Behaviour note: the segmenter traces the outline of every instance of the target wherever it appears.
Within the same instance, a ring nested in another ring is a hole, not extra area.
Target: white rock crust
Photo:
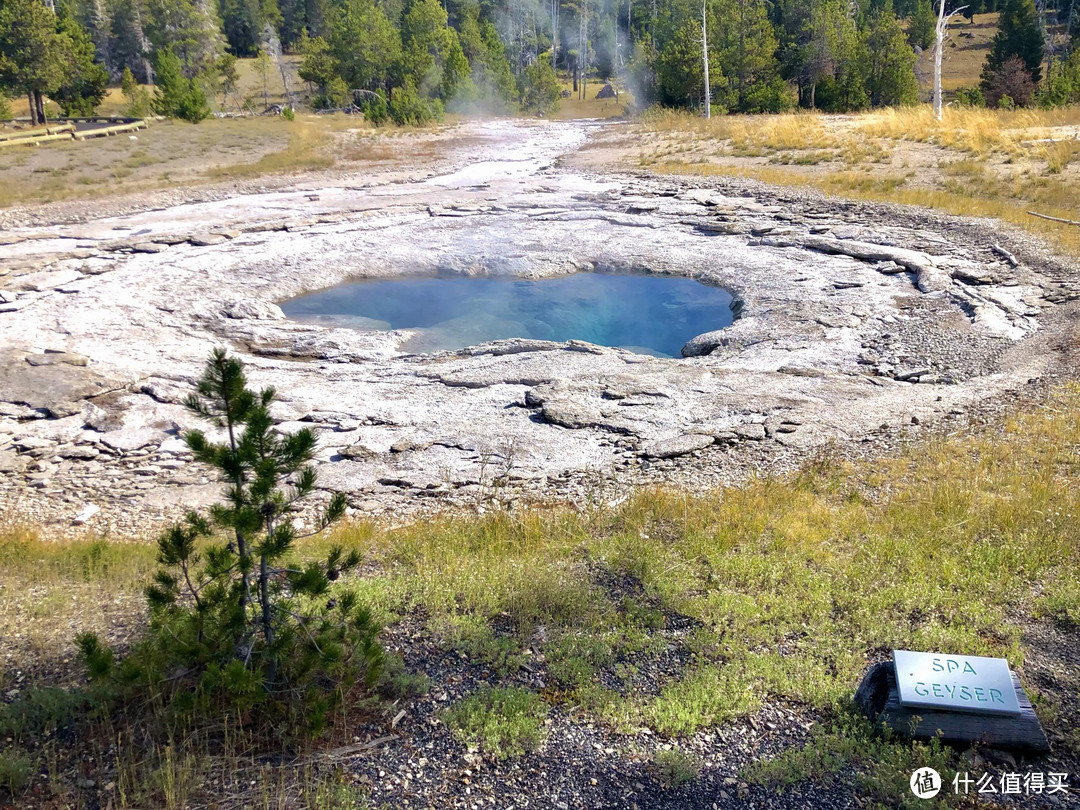
[[[481,500],[493,491],[575,496],[602,481],[676,480],[693,487],[713,486],[763,462],[769,453],[798,457],[826,441],[870,436],[881,427],[945,418],[1042,372],[1043,358],[1006,362],[1062,293],[1036,271],[1004,260],[987,244],[960,244],[920,228],[862,220],[822,201],[795,207],[666,180],[578,174],[552,166],[588,134],[582,124],[498,122],[472,125],[491,142],[467,168],[420,183],[264,193],[75,225],[8,233],[0,250],[0,484],[56,524],[156,530],[160,519],[216,498],[220,488],[191,459],[177,433],[198,424],[182,405],[213,346],[224,345],[244,358],[252,384],[277,388],[282,431],[313,427],[320,437],[320,484],[349,492],[353,508],[376,512]],[[354,279],[426,274],[555,276],[584,270],[649,272],[691,277],[729,289],[737,297],[735,325],[688,339],[683,359],[660,359],[578,342],[500,341],[453,353],[409,354],[413,333],[287,321],[278,305],[289,298]]]

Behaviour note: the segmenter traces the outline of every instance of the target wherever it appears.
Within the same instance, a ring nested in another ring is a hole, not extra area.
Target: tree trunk
[[[711,119],[711,93],[709,73],[709,63],[707,41],[707,0],[703,0],[702,9],[702,29],[703,51],[704,87],[704,106],[706,119]]]
[[[34,91],[34,99],[37,109],[37,115],[39,123],[43,125],[47,124],[47,120],[42,92],[38,91]]]
[[[949,23],[954,16],[968,7],[962,6],[946,15],[945,10],[945,0],[940,0],[938,21],[936,27],[935,52],[935,66],[933,96],[934,113],[937,120],[942,122],[943,116],[942,91],[941,83],[942,75],[942,64],[944,45]]]
[[[559,43],[558,18],[559,0],[552,0],[550,6],[550,11],[552,23],[552,68],[558,70],[558,49]]]
[[[92,38],[99,58],[114,81],[120,78],[121,72],[115,64],[112,56],[110,34],[111,36],[111,21],[108,13],[105,8],[103,0],[93,0],[91,11],[91,28]]]
[[[579,19],[579,43],[580,65],[581,78],[580,89],[580,96],[581,100],[585,100],[587,95],[587,68],[588,64],[587,53],[587,24],[585,14],[583,9]]]
[[[38,119],[37,112],[33,91],[28,91],[27,95],[30,113],[31,127],[36,126],[40,123]]]
[[[943,119],[941,79],[945,22],[945,0],[940,0],[939,13],[936,29],[934,60],[933,104],[935,117],[939,122]]]
[[[274,640],[274,632],[272,610],[270,602],[269,585],[270,574],[269,561],[264,550],[260,555],[260,565],[258,579],[258,584],[262,630],[266,647],[266,657],[267,665],[265,671],[266,682],[271,685],[276,679],[276,658],[271,650]],[[274,536],[274,520],[269,516],[266,521],[266,533],[267,543]]]
[[[145,32],[138,4],[132,4],[131,32],[138,50],[138,63],[136,67],[141,69],[142,74],[141,81],[146,84],[151,84],[154,80],[154,72],[148,56],[151,51],[151,46]]]

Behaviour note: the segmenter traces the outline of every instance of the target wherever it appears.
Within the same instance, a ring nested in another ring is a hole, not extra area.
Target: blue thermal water
[[[575,339],[660,356],[678,356],[685,342],[698,334],[722,328],[732,323],[731,296],[725,290],[688,279],[668,276],[597,273],[580,273],[568,276],[533,280],[503,277],[426,277],[354,282],[300,297],[282,304],[283,311],[293,319],[361,329],[416,329],[420,333],[401,348],[414,353],[458,349],[488,341],[515,337],[559,341]]]

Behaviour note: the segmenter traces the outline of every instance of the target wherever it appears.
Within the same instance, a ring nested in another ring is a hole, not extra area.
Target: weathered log
[[[947,743],[964,746],[979,743],[995,748],[1041,754],[1048,753],[1050,749],[1046,735],[1015,672],[1011,673],[1013,683],[1021,713],[1016,717],[906,707],[901,704],[893,663],[889,661],[876,664],[865,675],[855,695],[855,703],[865,715],[877,722],[882,722],[897,732],[918,740],[938,738]]]
[[[1076,226],[1080,226],[1080,221],[1071,220],[1052,216],[1032,211],[1028,211],[1027,213],[1032,216],[1043,219],[1060,223]]]

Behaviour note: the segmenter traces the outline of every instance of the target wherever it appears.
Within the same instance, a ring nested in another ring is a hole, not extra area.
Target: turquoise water
[[[732,322],[731,297],[726,291],[690,279],[661,276],[597,273],[582,273],[549,279],[430,277],[369,281],[346,284],[284,302],[282,309],[292,319],[362,329],[420,329],[420,334],[403,347],[406,351],[423,352],[458,349],[488,341],[518,337],[562,342],[573,339],[660,356],[679,356],[682,346],[693,336],[727,326]]]

